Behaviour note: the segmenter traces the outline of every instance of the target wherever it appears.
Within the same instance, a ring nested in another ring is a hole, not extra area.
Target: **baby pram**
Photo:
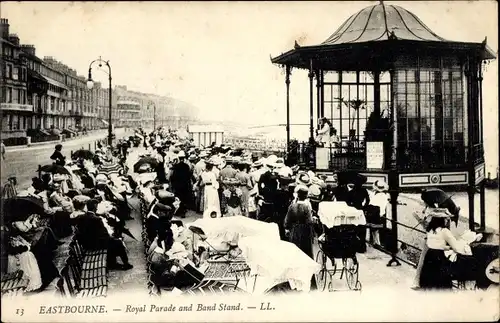
[[[323,291],[326,287],[328,279],[330,280],[328,284],[329,290],[333,289],[331,280],[337,272],[337,259],[341,259],[342,267],[340,271],[340,279],[345,277],[349,290],[361,290],[362,286],[359,280],[359,264],[356,255],[361,243],[357,234],[357,226],[360,222],[363,215],[362,211],[349,206],[344,202],[321,202],[319,206],[318,215],[322,225],[323,233],[318,239],[320,249],[316,256],[316,260],[322,267],[316,276],[316,280],[319,290]]]

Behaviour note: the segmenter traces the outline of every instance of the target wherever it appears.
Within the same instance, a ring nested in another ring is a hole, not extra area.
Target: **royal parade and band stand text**
[[[166,312],[194,312],[207,311],[211,312],[222,311],[258,310],[265,311],[271,311],[276,309],[269,302],[262,302],[257,305],[245,306],[240,303],[228,304],[230,303],[211,303],[209,304],[195,303],[184,305],[179,305],[169,304],[163,305],[155,304],[127,305],[123,308],[117,309],[113,309],[114,312],[119,311],[132,314]],[[54,306],[40,306],[39,313],[40,315],[61,314],[104,314],[108,312],[106,305],[76,305],[70,306],[56,305]]]

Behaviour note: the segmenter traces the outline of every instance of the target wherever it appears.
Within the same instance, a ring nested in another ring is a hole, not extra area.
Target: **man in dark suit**
[[[76,228],[75,238],[77,239],[85,250],[97,250],[107,248],[108,240],[110,237],[108,232],[105,227],[101,218],[95,214],[97,207],[98,201],[93,199],[84,204],[77,200],[74,201],[75,208],[80,211],[78,216],[74,217],[73,222]],[[87,207],[87,211],[85,211],[85,206]]]

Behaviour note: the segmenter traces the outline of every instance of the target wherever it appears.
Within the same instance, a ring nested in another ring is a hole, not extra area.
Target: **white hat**
[[[373,184],[372,188],[373,188],[374,192],[375,191],[381,192],[389,190],[388,189],[388,184],[383,180],[376,180]]]
[[[186,156],[185,152],[182,150],[178,153],[178,157],[181,158],[185,158]]]
[[[277,162],[278,158],[276,155],[271,155],[267,157],[264,163],[265,164],[269,166],[275,167],[274,166],[274,164]]]
[[[108,183],[108,179],[106,175],[101,173],[102,174],[98,174],[95,178],[96,184],[106,184]]]
[[[54,174],[52,180],[53,182],[58,183],[64,181],[66,179],[64,175],[62,174]]]

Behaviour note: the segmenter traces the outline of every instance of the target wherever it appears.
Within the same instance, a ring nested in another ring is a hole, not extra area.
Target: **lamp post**
[[[93,88],[94,84],[91,73],[92,71],[92,65],[96,62],[98,62],[98,67],[102,67],[103,64],[107,66],[108,68],[109,90],[109,101],[108,132],[108,145],[112,147],[112,140],[113,142],[112,133],[113,132],[112,125],[112,79],[111,68],[109,62],[110,61],[105,61],[100,58],[102,57],[99,57],[99,58],[93,61],[89,64],[88,78],[87,83],[87,87],[89,90]]]
[[[152,101],[150,101],[148,105],[148,109],[150,105],[153,105],[153,131],[157,130],[156,129],[156,104]]]

